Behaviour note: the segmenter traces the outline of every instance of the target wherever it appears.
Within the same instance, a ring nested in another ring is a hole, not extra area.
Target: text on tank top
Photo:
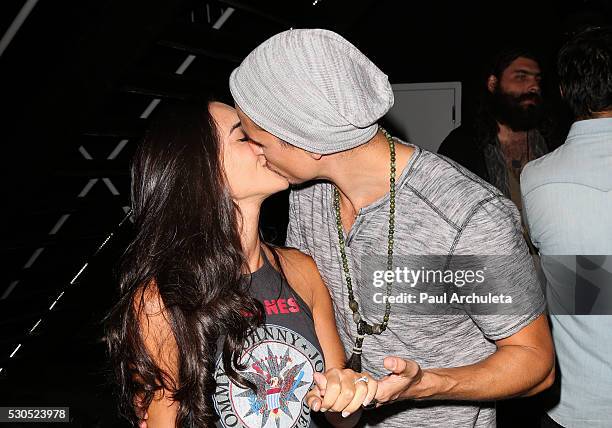
[[[256,391],[236,385],[225,373],[221,359],[222,346],[218,346],[215,371],[216,389],[213,399],[219,419],[217,427],[255,427],[259,428],[300,427],[316,427],[304,398],[313,383],[313,373],[325,371],[322,351],[316,336],[312,314],[308,306],[274,268],[264,255],[264,265],[250,275],[251,280],[249,293],[263,304],[266,317],[265,324],[259,327],[247,338],[241,360],[247,368],[239,373],[258,387]]]

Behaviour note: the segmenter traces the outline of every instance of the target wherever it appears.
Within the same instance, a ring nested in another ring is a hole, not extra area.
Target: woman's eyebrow
[[[241,126],[241,122],[236,122],[238,123],[235,123],[232,127],[230,131],[230,136],[232,132]]]

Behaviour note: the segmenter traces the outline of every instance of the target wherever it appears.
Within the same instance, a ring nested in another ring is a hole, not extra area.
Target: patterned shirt
[[[421,314],[412,312],[408,305],[393,304],[387,330],[382,335],[366,336],[363,345],[363,369],[378,377],[386,375],[382,358],[390,355],[413,359],[424,368],[463,366],[481,361],[496,351],[495,341],[511,336],[538,317],[545,309],[545,303],[535,269],[522,235],[520,217],[515,205],[498,190],[454,162],[415,146],[413,155],[397,180],[394,251],[398,255],[440,255],[450,257],[466,255],[504,255],[502,269],[520,288],[522,297],[516,314],[498,315],[476,315],[461,311],[450,315]],[[333,299],[338,330],[348,353],[352,350],[356,332],[343,275],[333,201],[333,186],[329,183],[319,182],[292,192],[290,198],[290,219],[286,245],[298,248],[313,257]],[[362,261],[386,255],[388,238],[389,193],[361,209],[351,229],[345,237],[347,255],[356,298],[363,318],[370,323],[381,322],[385,308],[372,295],[380,290],[363,283],[360,268]],[[364,414],[367,426],[378,424],[390,428],[451,426],[456,427],[495,427],[495,403],[434,401],[421,402],[401,401]],[[395,289],[394,294],[407,290]]]

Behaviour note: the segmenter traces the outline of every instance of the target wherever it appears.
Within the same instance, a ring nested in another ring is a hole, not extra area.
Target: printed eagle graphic
[[[293,417],[288,406],[288,402],[301,402],[294,393],[297,388],[309,384],[302,380],[304,373],[303,368],[306,362],[296,365],[291,365],[292,359],[289,355],[289,348],[282,357],[275,356],[268,345],[267,349],[268,357],[258,361],[250,366],[256,371],[249,371],[241,372],[241,376],[253,383],[256,387],[256,391],[249,389],[236,395],[236,397],[248,398],[250,407],[248,412],[242,416],[247,417],[253,414],[262,414],[261,427],[265,426],[270,416],[275,417],[276,426],[280,427],[280,410],[292,419]]]

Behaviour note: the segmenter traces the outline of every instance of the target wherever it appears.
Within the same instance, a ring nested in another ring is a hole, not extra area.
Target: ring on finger
[[[365,382],[367,384],[369,382],[369,378],[367,376],[363,376],[356,379],[354,379],[354,384],[358,383],[359,382]]]

